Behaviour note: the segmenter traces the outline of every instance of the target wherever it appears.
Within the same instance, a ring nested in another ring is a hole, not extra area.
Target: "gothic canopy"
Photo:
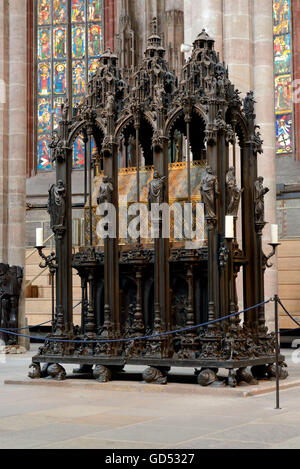
[[[116,143],[129,124],[137,125],[141,118],[145,119],[152,128],[152,142],[154,147],[161,147],[164,139],[168,139],[171,130],[179,116],[184,116],[186,122],[191,120],[192,113],[196,113],[201,120],[205,129],[204,144],[212,144],[218,131],[225,131],[227,141],[234,143],[236,133],[241,141],[250,140],[256,152],[262,153],[260,134],[254,124],[254,99],[253,92],[249,92],[243,102],[228,76],[228,69],[220,62],[219,55],[214,49],[214,41],[203,29],[194,42],[191,57],[187,60],[183,68],[181,77],[177,77],[169,70],[165,57],[165,50],[154,26],[154,33],[149,37],[144,60],[136,70],[121,70],[118,66],[118,56],[109,49],[99,58],[99,68],[89,82],[87,95],[82,103],[70,111],[68,103],[65,103],[62,115],[62,122],[68,122],[68,130],[65,143],[70,149],[76,137],[83,132],[94,135],[99,153],[112,153],[111,146]],[[54,160],[60,147],[58,140],[65,137],[56,133],[52,144]]]

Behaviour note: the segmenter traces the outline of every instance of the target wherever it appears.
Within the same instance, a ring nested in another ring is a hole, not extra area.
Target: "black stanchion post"
[[[279,331],[278,310],[278,304],[279,300],[278,295],[275,295],[275,325],[276,345],[276,408],[274,409],[279,410],[280,408],[280,394],[279,375],[279,356],[280,350],[279,335]]]

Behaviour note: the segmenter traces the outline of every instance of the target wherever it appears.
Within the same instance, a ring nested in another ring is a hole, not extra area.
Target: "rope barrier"
[[[247,312],[264,305],[274,301],[274,298],[272,298],[256,305],[245,309],[241,311],[225,316],[221,317],[217,319],[193,326],[188,327],[184,328],[152,335],[131,338],[100,340],[73,340],[54,338],[36,337],[15,333],[17,332],[8,332],[4,329],[0,329],[0,331],[8,334],[29,339],[41,340],[45,342],[70,343],[99,344],[97,343],[106,344],[113,343],[132,342],[146,340],[155,338],[162,337],[193,330],[215,324]]]
[[[280,299],[278,299],[278,302],[283,309],[284,311],[293,322],[300,328],[300,323],[294,318],[293,317],[286,309],[282,303]]]

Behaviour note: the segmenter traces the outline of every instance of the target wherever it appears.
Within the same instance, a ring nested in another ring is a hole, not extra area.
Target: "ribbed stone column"
[[[220,54],[221,61],[223,57],[223,0],[185,0],[184,3],[185,25],[185,44],[192,44],[196,37],[202,30],[204,28],[210,36],[214,38],[216,42],[215,47],[216,51],[221,53]],[[225,5],[228,1],[226,0]]]
[[[275,133],[274,110],[274,86],[273,63],[273,33],[272,10],[272,0],[254,0],[253,22],[254,66],[254,90],[257,103],[255,108],[257,117],[257,123],[261,126],[264,154],[258,158],[258,173],[265,178],[264,184],[271,189],[265,199],[265,218],[268,223],[263,233],[263,245],[265,254],[269,253],[270,248],[267,244],[270,240],[270,224],[276,223],[276,179],[275,156]],[[265,277],[265,297],[269,298],[277,292],[277,265],[273,258],[274,265],[271,269],[267,269]],[[274,306],[271,305],[266,308],[267,314],[267,321],[270,325],[274,319]]]
[[[0,262],[7,263],[7,223],[8,213],[7,208],[8,186],[8,112],[8,98],[7,94],[8,72],[8,22],[7,18],[8,8],[8,0],[3,0],[0,4]]]
[[[24,266],[25,256],[25,214],[26,192],[26,160],[25,156],[26,148],[26,8],[24,8],[24,0],[10,0],[9,5],[9,114],[9,153],[8,164],[9,186],[9,195],[8,206],[9,212],[8,261],[10,265],[15,265]]]
[[[243,0],[226,0],[224,3],[224,17],[223,22],[224,26],[223,33],[223,43],[224,59],[229,68],[229,73],[230,79],[243,94],[253,88],[253,63],[252,20],[252,2]]]
[[[170,70],[174,70],[178,77],[180,76],[183,63],[183,55],[181,52],[181,45],[184,41],[184,4],[183,0],[166,0],[165,6],[166,10],[165,17],[165,46],[167,53],[167,59]]]
[[[26,76],[27,68],[26,64],[27,60],[26,53],[26,2],[23,0],[10,0],[8,13],[9,23],[8,45],[9,55],[9,73],[8,92],[9,106],[8,113],[9,131],[8,136],[9,140],[8,145],[8,260],[9,265],[25,266],[26,229],[25,220],[26,188],[26,133],[27,129],[26,122]],[[25,316],[25,307],[24,294],[22,294],[20,299],[19,308],[19,327],[24,326]],[[22,286],[24,291],[25,279]]]

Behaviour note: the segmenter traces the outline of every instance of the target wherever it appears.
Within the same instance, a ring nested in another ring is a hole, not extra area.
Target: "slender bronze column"
[[[87,149],[88,139],[86,133],[84,133],[84,137],[83,139],[85,151],[84,168],[84,203],[86,206],[87,200],[88,182],[88,160]]]
[[[56,162],[56,185],[50,189],[49,210],[51,221],[51,227],[55,234],[57,263],[56,288],[56,335],[68,334],[72,335],[73,331],[72,285],[72,187],[71,183],[72,169],[72,151],[68,144],[68,123],[70,115],[70,109],[67,101],[63,108],[62,119],[57,136],[55,133],[51,142],[52,156]],[[57,195],[56,199],[54,191]]]
[[[262,238],[262,230],[257,226],[257,256],[258,280],[258,303],[263,302],[265,298],[264,285],[264,279],[265,267],[263,261]],[[265,308],[263,304],[262,306],[258,307],[257,322],[258,334],[261,336],[265,336],[266,333]]]
[[[86,277],[84,272],[82,272],[81,275],[81,287],[82,295],[81,299],[82,303],[81,304],[81,331],[83,335],[85,333],[86,315],[87,294],[87,284]]]
[[[154,292],[155,296],[154,313],[154,330],[157,334],[163,330],[168,330],[171,326],[170,301],[169,266],[169,239],[163,239],[162,226],[162,217],[160,212],[158,219],[150,221],[157,224],[158,236],[154,241]],[[153,139],[153,149],[154,171],[158,173],[163,180],[163,202],[168,203],[168,141],[161,134]],[[166,340],[158,339],[156,342],[161,345],[158,346],[157,356],[161,356],[167,353],[164,346],[161,344],[166,344]],[[160,120],[162,118],[160,114]]]
[[[136,273],[137,297],[136,295],[136,308],[134,316],[133,324],[133,328],[135,335],[142,335],[144,331],[144,324],[142,310],[142,268],[138,266]]]
[[[89,200],[89,244],[91,248],[93,245],[93,217],[92,196],[93,185],[92,180],[92,169],[91,148],[91,141],[92,129],[89,129],[87,133],[87,139],[86,154],[88,170],[88,179],[89,197],[88,202]]]
[[[217,312],[219,312],[219,275],[218,271],[219,255],[219,242],[217,234],[218,232],[217,214],[213,217],[206,214],[205,219],[207,224],[208,236],[208,320],[211,321],[217,318]],[[213,124],[210,124],[206,131],[207,151],[207,165],[211,167],[215,174],[218,174],[218,150],[217,146],[218,134]],[[216,330],[216,326],[213,324],[208,327],[211,332]],[[214,110],[211,110],[212,115],[214,115]],[[217,203],[216,206],[216,211],[217,210]]]
[[[242,197],[242,223],[243,245],[243,249],[247,259],[247,263],[244,267],[244,276],[243,280],[244,286],[243,290],[244,294],[244,307],[247,308],[259,303],[259,295],[258,288],[261,277],[258,264],[257,253],[258,252],[256,231],[255,226],[254,199],[254,184],[257,177],[257,164],[253,149],[253,144],[249,141],[243,145],[241,155],[242,177],[242,186],[244,190]],[[253,310],[245,314],[245,322],[252,327],[257,327],[257,311]]]
[[[209,301],[208,306],[208,321],[212,321],[216,319],[216,312],[215,295],[216,291],[214,270],[213,267],[216,263],[215,242],[215,238],[216,220],[212,219],[207,219],[208,233],[208,297]],[[215,330],[216,326],[214,324],[208,326],[210,330]]]
[[[187,143],[187,176],[188,196],[188,203],[191,203],[191,160],[190,141],[190,125],[191,117],[189,113],[185,118],[186,123]]]
[[[115,238],[106,238],[104,244],[104,273],[105,295],[105,303],[104,314],[105,320],[104,329],[107,331],[112,331],[112,318],[114,318],[114,323],[116,331],[120,331],[120,315],[119,292],[119,254],[118,241],[119,233],[118,192],[118,161],[117,157],[118,149],[116,141],[111,143],[110,148],[111,152],[105,152],[104,157],[104,175],[108,176],[112,182],[113,188],[112,198],[111,202],[115,208],[116,236]]]
[[[94,273],[93,269],[90,269],[88,275],[88,306],[87,310],[86,323],[85,327],[86,335],[89,339],[93,339],[95,336],[95,330],[96,326],[95,319],[94,302],[93,287],[94,277]]]
[[[220,256],[222,249],[226,249],[225,232],[226,203],[226,175],[229,163],[229,148],[228,143],[226,140],[226,127],[224,121],[224,126],[220,128],[218,140],[218,175],[219,187],[218,208],[219,216],[218,220],[219,242],[219,306],[219,316],[228,314],[229,307],[228,294],[228,280],[230,283],[230,276],[228,271],[229,267],[227,261],[221,266]],[[223,327],[222,322],[218,327]],[[227,253],[224,250],[225,257]]]
[[[186,326],[189,327],[193,327],[195,323],[194,312],[194,304],[193,306],[194,298],[194,283],[193,266],[190,264],[188,264],[186,273],[188,286],[188,302],[187,307],[186,322]],[[196,331],[191,331],[192,335]]]
[[[135,120],[135,125],[134,123],[136,134],[136,176],[137,194],[137,203],[140,203],[140,155],[139,138],[140,120],[138,115]]]

